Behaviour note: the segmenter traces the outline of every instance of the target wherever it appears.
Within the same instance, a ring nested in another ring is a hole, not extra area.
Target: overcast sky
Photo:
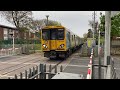
[[[88,24],[90,23],[87,21],[92,20],[92,15],[93,11],[33,11],[33,15],[34,19],[44,19],[47,17],[44,15],[49,15],[49,19],[52,20],[58,21],[59,22],[64,26],[71,30],[71,31],[75,33],[81,37],[82,37],[84,33],[88,33],[87,32],[90,27]],[[11,23],[6,22],[6,20],[1,17],[0,18],[0,24],[4,25],[13,26],[13,25],[9,24]],[[96,20],[98,20],[99,22],[100,12],[104,13],[103,14],[106,12],[102,11],[97,11],[96,14]]]

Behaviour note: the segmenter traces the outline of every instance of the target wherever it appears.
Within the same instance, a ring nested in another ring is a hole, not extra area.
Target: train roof
[[[45,26],[43,29],[55,28],[64,28],[66,27],[60,26]]]
[[[68,31],[73,33],[72,34],[76,35],[77,37],[81,37],[77,35],[69,29],[63,26],[45,26],[43,29],[56,28],[64,28]]]

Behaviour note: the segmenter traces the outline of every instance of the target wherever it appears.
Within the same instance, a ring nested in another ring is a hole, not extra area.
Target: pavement
[[[79,74],[83,74],[84,78],[88,77],[87,76],[88,67],[89,61],[90,60],[89,57],[82,57],[78,54],[80,53],[75,53],[71,59],[70,63],[67,65],[63,72],[70,73]],[[114,66],[116,70],[116,74],[119,79],[120,77],[120,56],[112,56],[112,57],[114,61]],[[99,79],[98,72],[98,67],[94,67],[94,70],[93,77],[94,75],[93,79]],[[104,79],[104,69],[102,66],[101,71],[101,79]],[[99,62],[99,60],[97,56],[95,59],[94,57],[94,64],[98,64]],[[102,57],[101,60],[101,65],[104,65],[104,57]]]
[[[88,65],[89,61],[89,57],[82,57],[78,54],[80,53],[75,53],[71,59],[70,63],[67,65],[63,72],[70,73],[79,74],[83,74],[83,76],[85,79],[87,75]]]

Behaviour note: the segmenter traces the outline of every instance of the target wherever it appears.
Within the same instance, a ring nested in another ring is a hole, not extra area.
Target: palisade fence
[[[25,54],[35,53],[35,51],[40,51],[41,49],[41,45],[40,40],[31,40],[19,39],[15,39],[14,44],[15,48],[14,49],[15,52],[13,54],[13,40],[11,39],[7,40],[0,40],[0,56],[7,56],[5,55],[10,56],[8,55],[22,54],[22,53]]]
[[[49,65],[48,71],[46,65],[47,64],[39,64],[38,66],[31,68],[28,69],[30,70],[25,70],[24,74],[23,72],[19,72],[21,73],[18,75],[15,74],[14,78],[7,77],[9,78],[7,79],[52,79],[53,76],[57,74],[58,70],[58,68],[55,64],[55,66]],[[59,69],[61,73],[63,70],[62,64]]]

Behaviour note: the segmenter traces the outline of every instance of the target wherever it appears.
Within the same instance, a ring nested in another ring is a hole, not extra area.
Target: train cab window
[[[57,35],[58,39],[59,40],[64,40],[64,30],[62,29],[58,29],[58,37]]]
[[[49,30],[42,30],[42,39],[45,40],[49,40]]]
[[[52,40],[56,40],[57,38],[56,34],[56,30],[51,30],[50,35],[50,39]]]

